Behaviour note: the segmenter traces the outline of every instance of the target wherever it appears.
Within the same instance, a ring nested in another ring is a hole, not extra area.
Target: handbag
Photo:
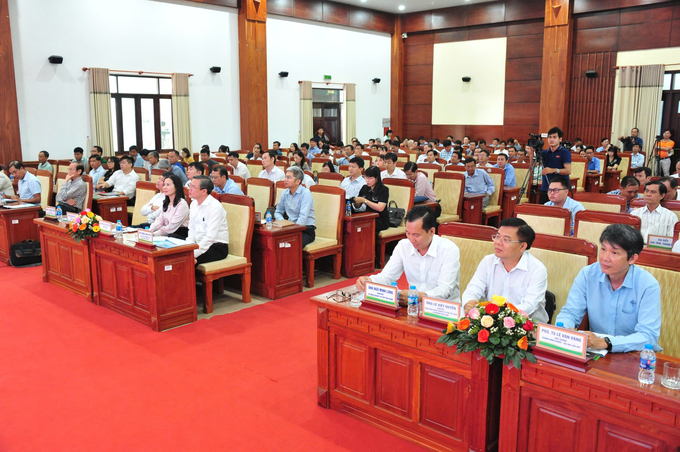
[[[399,208],[396,202],[393,200],[389,202],[388,207],[389,219],[390,227],[399,227],[405,215],[405,209]]]
[[[23,242],[12,244],[10,250],[9,261],[12,266],[17,267],[36,265],[40,265],[42,263],[41,250],[41,245],[39,241],[31,240],[24,240]]]

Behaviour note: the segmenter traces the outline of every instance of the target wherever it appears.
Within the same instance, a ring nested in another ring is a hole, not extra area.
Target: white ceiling
[[[436,9],[494,1],[495,0],[364,0],[333,0],[338,2],[391,13],[402,14],[413,12]],[[400,5],[406,6],[403,11],[398,10]]]

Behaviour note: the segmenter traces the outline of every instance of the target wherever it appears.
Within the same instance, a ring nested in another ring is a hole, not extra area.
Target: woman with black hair
[[[183,186],[178,176],[171,172],[167,172],[163,174],[164,179],[163,190],[165,197],[163,204],[162,211],[150,227],[151,231],[160,236],[168,236],[185,240],[188,236],[189,214],[189,207],[185,199]]]
[[[357,211],[365,211],[379,214],[375,224],[376,235],[381,231],[388,229],[390,227],[389,220],[389,211],[387,207],[389,200],[389,189],[382,183],[379,168],[374,165],[365,170],[364,178],[367,182],[361,189],[358,196],[351,200],[354,206]]]
[[[309,171],[310,169],[306,159],[305,160],[305,156],[301,150],[298,150],[293,153],[292,158],[292,162],[293,162],[291,166],[296,166],[300,167],[303,171]]]
[[[100,178],[100,182],[105,182],[117,171],[121,169],[120,164],[120,158],[113,156],[115,157],[107,157],[107,170],[104,175]],[[109,193],[113,191],[114,187],[110,187],[103,190]]]
[[[327,172],[334,173],[336,172],[335,167],[332,162],[332,161],[329,160],[329,161],[323,163],[322,168],[322,172]]]
[[[607,150],[606,165],[606,169],[612,171],[617,169],[621,162],[621,158],[618,155],[618,148],[615,146],[610,146]]]

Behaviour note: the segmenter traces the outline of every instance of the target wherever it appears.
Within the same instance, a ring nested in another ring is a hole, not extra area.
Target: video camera
[[[530,133],[530,138],[527,143],[527,145],[534,149],[535,158],[537,162],[541,162],[542,158],[542,151],[544,144],[544,142],[541,136],[542,135]]]

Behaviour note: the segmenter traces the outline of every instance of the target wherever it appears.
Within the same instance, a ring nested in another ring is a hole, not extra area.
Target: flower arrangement
[[[103,219],[89,210],[91,209],[87,209],[79,214],[81,215],[67,225],[68,229],[68,234],[77,242],[88,237],[97,237],[100,230],[99,222]]]
[[[535,328],[534,324],[528,317],[527,313],[519,309],[502,297],[494,295],[490,301],[481,301],[464,317],[460,319],[457,326],[450,322],[437,342],[457,347],[456,354],[480,349],[480,353],[491,365],[495,357],[502,358],[505,365],[512,365],[519,370],[522,360],[526,359],[532,362],[536,362],[536,358],[528,349],[529,345],[534,345],[533,332]]]

